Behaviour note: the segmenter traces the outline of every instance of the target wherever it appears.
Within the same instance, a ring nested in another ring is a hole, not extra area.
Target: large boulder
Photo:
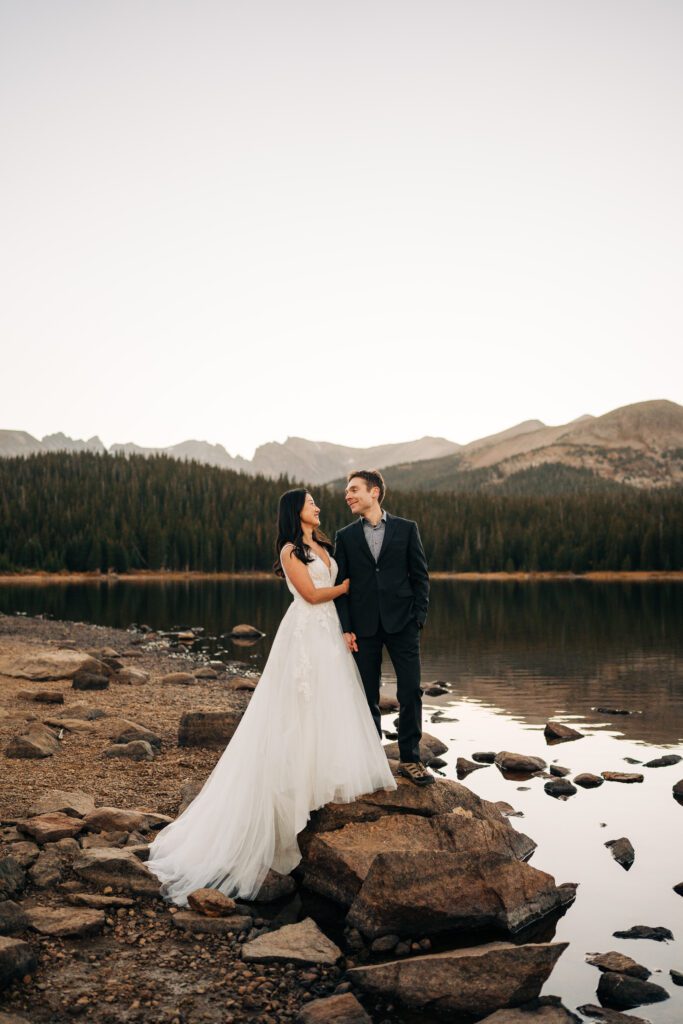
[[[537,997],[559,957],[567,947],[569,943],[550,943],[517,945],[495,942],[474,947],[464,948],[380,964],[353,968],[347,973],[352,985],[373,996],[397,1001],[404,1006],[437,1013],[470,1015],[476,1018],[504,1007],[521,1005]]]
[[[558,888],[552,876],[514,858],[484,849],[450,853],[442,850],[380,853],[376,856],[347,916],[347,922],[372,940],[387,933],[401,936],[428,935],[444,931],[468,931],[490,927],[498,927],[513,933],[563,906],[573,895],[573,888]]]
[[[479,818],[486,818],[497,821],[502,817],[495,804],[482,799],[467,787],[455,781],[438,779],[434,785],[419,788],[405,778],[398,776],[396,790],[381,790],[361,796],[352,802],[341,804],[330,803],[312,813],[305,835],[338,829],[353,822],[373,821],[388,815],[412,814],[427,817],[432,817],[458,810]],[[535,846],[529,839],[531,853]]]
[[[83,652],[63,649],[59,650],[35,648],[13,655],[0,656],[0,675],[44,681],[60,679],[70,679],[78,672],[83,670],[94,673],[108,675],[110,670],[103,663]]]
[[[29,944],[25,941],[9,937],[0,936],[0,990],[7,988],[15,979],[23,977],[33,971],[37,965],[36,959]]]
[[[183,714],[180,721],[178,737],[178,745],[182,747],[224,747],[232,738],[242,716],[243,712],[239,711],[196,711]]]
[[[73,869],[77,875],[101,887],[111,886],[114,891],[156,895],[160,892],[160,882],[145,866],[135,854],[125,849],[104,847],[85,850],[73,863]]]
[[[528,838],[514,829],[496,810],[497,820],[476,817],[470,812],[457,809],[449,813],[428,818],[409,814],[384,816],[375,821],[347,825],[341,829],[312,835],[307,843],[303,860],[305,887],[349,907],[367,876],[373,861],[379,853],[439,851],[481,856],[486,852],[497,853],[512,859],[525,859],[535,847]]]
[[[6,757],[16,759],[40,759],[50,757],[59,750],[60,744],[54,732],[42,724],[33,723],[21,734],[11,739],[5,751]]]
[[[264,933],[242,946],[242,959],[248,962],[266,963],[273,962],[284,962],[296,965],[334,965],[341,956],[341,950],[325,935],[311,918],[307,918],[302,921],[291,925],[285,925],[273,932]]]

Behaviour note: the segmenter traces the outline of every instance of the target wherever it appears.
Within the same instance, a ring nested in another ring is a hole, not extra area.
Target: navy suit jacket
[[[360,637],[374,635],[381,625],[387,633],[398,633],[414,618],[421,628],[426,620],[429,601],[429,578],[426,558],[416,522],[387,513],[384,537],[379,557],[376,563],[366,540],[362,521],[358,519],[336,533],[334,557],[338,565],[336,584],[350,578],[350,592],[335,601],[343,632],[353,632]]]

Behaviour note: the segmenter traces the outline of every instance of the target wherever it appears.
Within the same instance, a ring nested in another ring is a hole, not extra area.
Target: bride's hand
[[[340,585],[342,589],[342,594],[348,594],[350,587],[350,579],[346,578]]]

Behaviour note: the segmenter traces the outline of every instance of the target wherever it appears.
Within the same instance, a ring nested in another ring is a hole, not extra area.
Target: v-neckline
[[[330,558],[330,562],[329,564],[319,555],[312,548],[308,548],[310,549],[312,554],[322,562],[331,574],[331,555]]]

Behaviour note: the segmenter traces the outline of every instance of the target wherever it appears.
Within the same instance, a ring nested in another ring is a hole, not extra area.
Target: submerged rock
[[[613,857],[625,870],[629,870],[634,863],[635,855],[634,849],[629,839],[624,836],[618,839],[605,842],[604,846],[610,850]]]
[[[547,766],[546,762],[542,758],[508,751],[501,751],[496,754],[495,761],[496,766],[503,771],[514,773],[530,774],[545,770]]]
[[[570,769],[566,767],[554,764],[549,765],[549,770],[551,775],[559,778],[563,778],[570,774]]]
[[[659,926],[655,927],[640,925],[636,925],[627,930],[615,931],[612,936],[627,939],[650,939],[656,941],[673,941],[674,936],[670,930],[664,927]]]
[[[614,771],[604,771],[600,774],[605,781],[610,781],[629,784],[634,783],[642,783],[644,780],[644,776],[639,773],[626,773]]]
[[[587,955],[586,962],[597,967],[602,971],[613,972],[631,976],[643,980],[647,980],[651,973],[647,968],[639,964],[629,956],[615,951],[604,953],[596,953]]]
[[[548,742],[564,742],[583,738],[584,734],[574,729],[559,722],[550,721],[545,725],[544,734]]]
[[[544,784],[544,790],[547,794],[557,798],[565,798],[576,794],[577,790],[575,786],[565,778],[555,778],[548,781]]]
[[[669,754],[651,760],[645,763],[643,767],[655,768],[660,767],[671,766],[679,763],[683,758],[679,755]]]
[[[643,1004],[663,1001],[669,998],[669,994],[659,985],[627,975],[609,971],[602,974],[599,981],[597,992],[598,998],[603,1005],[620,1010],[630,1009]]]
[[[347,973],[352,985],[371,995],[398,1001],[404,1006],[442,1013],[465,1014],[478,1018],[503,1007],[520,1005],[536,997],[568,943],[557,943],[517,945],[495,942],[474,947],[421,956],[374,965],[353,968]]]
[[[456,770],[459,778],[464,778],[472,772],[489,766],[488,764],[471,761],[463,757],[458,757],[456,763]]]
[[[475,761],[488,764],[492,764],[495,762],[496,752],[492,751],[480,751],[473,753],[472,758]]]
[[[596,788],[602,785],[605,780],[600,776],[590,773],[581,773],[576,775],[573,780],[574,784],[586,789]]]

